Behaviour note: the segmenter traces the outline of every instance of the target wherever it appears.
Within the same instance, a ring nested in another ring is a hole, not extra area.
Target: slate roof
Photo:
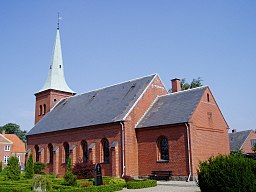
[[[83,127],[101,124],[116,122],[124,120],[125,115],[127,114],[134,104],[138,99],[146,88],[150,83],[157,75],[152,75],[141,78],[129,81],[101,89],[78,95],[65,99],[61,101],[36,124],[26,135],[32,135],[63,130],[67,129]]]
[[[229,133],[230,149],[230,151],[234,151],[242,149],[243,148],[241,148],[244,143],[251,132],[253,130],[247,130],[245,131],[236,132],[232,133]]]
[[[203,87],[196,88],[183,91],[177,92],[162,96],[158,97],[155,101],[151,107],[142,118],[139,122],[136,128],[150,127],[154,126],[175,124],[188,122],[191,116],[198,104],[204,92],[207,88],[207,86],[203,86]]]

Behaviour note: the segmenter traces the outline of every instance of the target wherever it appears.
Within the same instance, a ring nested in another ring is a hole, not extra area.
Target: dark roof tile
[[[129,81],[101,89],[78,95],[65,99],[60,102],[37,123],[26,135],[31,135],[57,131],[68,129],[90,126],[95,125],[115,122],[122,121],[125,116],[126,115],[143,92],[150,83],[157,75],[152,75],[141,78]]]
[[[167,95],[158,97],[151,107],[140,121],[136,127],[137,128],[149,127],[161,125],[175,124],[188,122],[190,117],[194,111],[207,87],[208,86],[204,86],[202,87],[196,88],[169,94]]]
[[[229,133],[230,149],[230,151],[234,151],[241,150],[243,149],[241,148],[246,139],[249,135],[252,130],[247,130],[245,131],[236,132],[232,133]]]

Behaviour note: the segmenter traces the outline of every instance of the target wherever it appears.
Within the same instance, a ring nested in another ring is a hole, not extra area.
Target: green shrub
[[[34,176],[32,181],[32,185],[33,189],[35,189],[39,188],[43,191],[47,191],[52,189],[52,182],[50,178],[46,176],[38,175],[36,176]]]
[[[255,181],[256,177],[256,161],[251,159],[245,158],[243,156],[234,154],[236,155],[231,155],[227,156],[225,155],[220,155],[216,157],[212,157],[207,160],[209,161],[200,162],[199,166],[199,170],[197,171],[198,177],[198,185],[202,192],[239,192],[243,191],[250,192],[256,191]]]
[[[34,165],[34,173],[36,174],[40,174],[44,173],[45,167],[46,169],[46,164],[39,162],[35,162]]]
[[[113,178],[110,180],[109,181],[110,186],[112,184],[119,184],[124,186],[125,188],[126,184],[126,181],[124,179],[120,178]]]
[[[68,159],[67,169],[66,172],[64,176],[64,185],[73,186],[75,186],[77,184],[76,177],[71,171],[72,167],[71,160],[70,156]]]
[[[34,175],[34,168],[33,157],[32,152],[29,156],[26,167],[25,168],[25,178],[32,179]]]
[[[155,180],[133,180],[135,181],[130,181],[126,183],[127,187],[127,189],[139,189],[144,188],[153,187],[157,186],[157,181]]]
[[[9,180],[19,180],[21,175],[19,174],[21,174],[19,165],[19,161],[17,157],[15,156],[11,156],[8,160],[8,164],[6,168],[6,179]]]

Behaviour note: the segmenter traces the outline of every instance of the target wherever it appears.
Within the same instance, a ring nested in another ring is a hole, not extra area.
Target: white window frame
[[[18,156],[17,156],[19,164],[20,162],[20,158],[22,157]]]
[[[8,162],[8,160],[10,156],[4,156],[4,164],[7,164]]]
[[[10,151],[11,147],[9,145],[5,145],[4,147],[4,151]]]

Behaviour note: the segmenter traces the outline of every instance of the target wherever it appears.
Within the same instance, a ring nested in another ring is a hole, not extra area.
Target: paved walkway
[[[146,188],[142,189],[124,189],[120,192],[129,192],[133,191],[140,192],[200,192],[200,190],[198,186],[196,185],[195,181],[185,182],[187,181],[157,181],[157,184],[159,184],[155,187]]]

